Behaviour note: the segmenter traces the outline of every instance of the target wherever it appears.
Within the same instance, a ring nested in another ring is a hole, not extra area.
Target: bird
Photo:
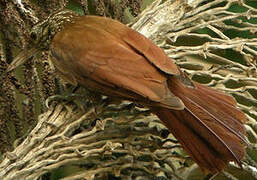
[[[65,80],[73,85],[79,85],[91,91],[115,98],[133,101],[148,107],[157,116],[180,143],[184,149],[194,161],[198,164],[202,171],[214,174],[224,170],[230,161],[233,161],[240,166],[245,155],[245,148],[247,144],[246,131],[244,124],[247,120],[245,115],[237,106],[236,100],[231,96],[224,93],[191,80],[174,62],[171,58],[167,56],[163,50],[157,46],[150,40],[138,32],[116,20],[110,18],[90,15],[79,15],[69,10],[62,10],[51,14],[48,18],[34,26],[31,31],[31,47],[19,54],[8,67],[6,71],[11,71],[34,55],[43,51],[49,51],[51,60],[60,76]]]

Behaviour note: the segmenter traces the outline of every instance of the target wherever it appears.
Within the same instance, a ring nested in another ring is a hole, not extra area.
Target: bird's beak
[[[15,69],[19,66],[26,62],[28,59],[37,54],[41,51],[40,50],[36,48],[32,48],[28,50],[25,50],[19,53],[14,59],[8,67],[6,71],[7,72],[9,72]]]

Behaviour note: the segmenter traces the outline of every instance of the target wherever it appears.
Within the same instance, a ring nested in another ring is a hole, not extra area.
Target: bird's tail
[[[240,162],[245,154],[244,142],[246,142],[245,137],[246,132],[243,123],[247,120],[243,112],[236,108],[236,102],[233,97],[227,95],[197,83],[193,83],[194,87],[187,86],[179,79],[175,77],[170,77],[168,84],[170,91],[184,102],[185,106],[185,110],[172,110],[164,108],[156,109],[156,115],[164,122],[171,132],[179,141],[187,152],[192,158],[203,170],[207,170],[213,173],[220,172],[229,161],[234,161],[240,165],[242,164]]]

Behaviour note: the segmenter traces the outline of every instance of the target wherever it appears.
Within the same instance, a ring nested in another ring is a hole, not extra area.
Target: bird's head
[[[30,35],[32,46],[34,46],[42,50],[48,50],[51,42],[56,33],[60,32],[63,28],[64,25],[68,23],[72,23],[72,22],[77,15],[71,11],[67,10],[61,10],[63,11],[59,11],[52,14],[46,19],[44,21],[40,22],[33,26],[33,28],[31,30]]]
[[[61,10],[63,11],[59,11],[52,14],[47,18],[43,21],[38,23],[33,26],[30,32],[30,38],[28,47],[17,55],[7,69],[7,73],[8,72],[14,69],[25,62],[30,58],[35,55],[43,51],[49,50],[50,45],[52,40],[56,33],[60,32],[63,28],[65,24],[70,23],[72,23],[75,18],[79,16],[78,15],[68,10]]]

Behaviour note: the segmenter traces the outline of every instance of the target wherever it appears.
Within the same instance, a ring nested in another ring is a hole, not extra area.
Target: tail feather
[[[224,109],[222,111],[218,111],[218,109],[206,108],[205,108],[199,104],[195,101],[193,101],[190,99],[186,97],[185,97],[187,101],[188,101],[198,108],[196,111],[202,110],[202,111],[206,113],[206,115],[215,120],[214,122],[219,124],[222,126],[223,126],[229,131],[235,135],[243,141],[246,142],[245,135],[245,129],[241,122],[240,122],[236,119],[235,118],[237,117],[231,117],[234,115],[232,111],[238,111],[238,109],[229,106],[225,107],[223,106],[224,104],[217,99],[213,99],[212,97],[207,97],[210,99],[215,102],[215,101],[220,102],[219,107],[220,109]],[[208,102],[204,104],[208,106],[209,107],[216,107],[214,106]],[[227,112],[225,111],[231,111],[231,113]],[[218,112],[213,112],[213,110],[217,111]],[[242,113],[241,111],[238,113]],[[190,113],[194,114],[193,112]],[[215,106],[217,107],[218,105]]]
[[[156,109],[156,115],[162,120],[191,156],[199,165],[202,169],[206,169],[214,173],[222,170],[229,161],[236,161],[240,166],[240,162],[245,154],[244,142],[246,142],[245,137],[246,132],[243,123],[247,120],[244,114],[234,106],[237,104],[233,97],[229,96],[217,91],[196,83],[194,89],[183,84],[180,80],[172,76],[168,83],[171,92],[182,100],[186,107],[183,111],[177,110],[173,110],[162,108]]]
[[[211,147],[209,142],[207,142],[205,138],[201,136],[198,131],[195,130],[187,124],[184,122],[180,120],[185,117],[185,114],[191,114],[185,110],[186,111],[175,111],[172,113],[167,109],[158,109],[160,110],[156,111],[156,115],[164,122],[171,132],[179,141],[182,145],[186,151],[199,166],[204,170],[208,170],[213,173],[221,171],[224,167],[225,165],[228,161],[224,159],[220,155],[216,148]],[[192,119],[187,119],[190,120]]]
[[[211,89],[212,91],[209,90],[210,88],[204,86],[196,83],[196,87],[200,93],[199,95],[204,102],[201,102],[213,107],[217,107],[208,109],[210,113],[211,114],[215,115],[218,119],[223,119],[223,123],[232,128],[235,128],[236,132],[242,133],[242,138],[244,138],[245,130],[245,129],[242,125],[242,123],[246,122],[246,117],[244,113],[237,108],[236,107],[236,102],[232,96],[228,96],[223,94],[223,96],[220,95],[218,91],[215,91]],[[190,99],[194,100],[195,100],[195,98],[200,98],[196,96],[194,99],[192,98]],[[228,102],[228,101],[231,97],[233,99],[232,100]],[[229,98],[227,100],[223,99],[225,97]],[[201,94],[204,96],[200,96]]]

